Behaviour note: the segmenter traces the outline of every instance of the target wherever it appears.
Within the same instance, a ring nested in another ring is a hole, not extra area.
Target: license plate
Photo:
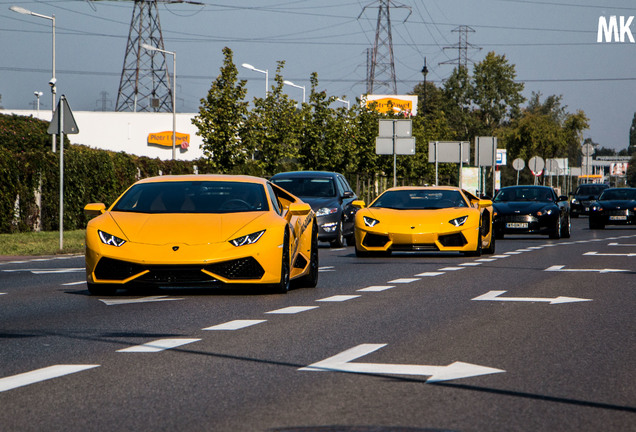
[[[507,229],[508,228],[528,228],[528,223],[526,222],[510,222],[506,224]]]
[[[609,220],[627,220],[627,216],[623,215],[618,215],[620,216],[611,216],[610,215]]]

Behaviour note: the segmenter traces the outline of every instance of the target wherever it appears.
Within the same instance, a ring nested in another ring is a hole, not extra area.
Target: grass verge
[[[49,232],[29,232],[9,234],[0,234],[0,255],[7,255],[28,256],[64,254],[75,253],[84,253],[85,247],[85,230],[74,230],[63,232],[63,249],[60,251],[59,231]]]

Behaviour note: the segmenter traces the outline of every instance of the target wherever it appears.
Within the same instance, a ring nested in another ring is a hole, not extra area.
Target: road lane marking
[[[635,257],[636,253],[605,253],[591,252],[587,252],[582,255],[587,256],[618,256]]]
[[[462,266],[478,266],[482,264],[481,262],[469,262],[460,264],[458,265]]]
[[[393,280],[387,282],[390,283],[394,283],[405,284],[414,282],[420,280],[419,278],[401,278]]]
[[[475,260],[478,262],[491,262],[496,261],[496,259],[490,258],[482,258],[480,259]]]
[[[510,252],[505,252],[506,255],[517,255],[522,253],[523,252],[512,251]]]
[[[30,272],[37,275],[44,274],[70,273],[77,272],[85,272],[86,269],[83,267],[79,268],[68,268],[46,269],[5,269],[1,271],[6,272]]]
[[[356,291],[367,292],[379,292],[393,288],[395,288],[395,286],[383,285],[381,286],[370,286],[365,288],[359,289]]]
[[[439,271],[437,272],[425,272],[417,274],[414,276],[421,277],[433,277],[445,274],[445,272],[441,272]]]
[[[294,314],[303,312],[318,308],[318,306],[289,306],[291,307],[287,307],[280,309],[274,310],[267,312],[264,313],[268,314]]]
[[[258,324],[268,321],[266,320],[234,320],[228,322],[209,327],[202,329],[203,330],[237,330],[252,326]]]
[[[621,246],[632,247],[636,247],[636,244],[627,244],[612,242],[614,243],[609,243],[608,246]]]
[[[164,351],[195,342],[202,340],[200,339],[176,338],[172,339],[168,338],[166,339],[160,339],[140,345],[138,345],[118,350],[115,352],[126,352],[147,353],[151,353]]]
[[[361,344],[321,361],[299,369],[299,371],[331,371],[367,374],[412,375],[430,376],[426,382],[440,382],[489,374],[506,372],[504,370],[461,362],[455,362],[446,366],[416,365],[400,364],[355,363],[351,361],[385,347],[388,344]]]
[[[3,378],[0,379],[0,392],[11,390],[20,387],[67,375],[98,367],[101,366],[96,364],[88,365],[56,365],[43,368]]]
[[[517,249],[516,252],[529,252],[533,250],[530,249]]]
[[[565,269],[563,265],[556,265],[544,270],[546,271],[559,272],[592,272],[605,273],[626,272],[630,272],[630,270],[624,269]]]
[[[439,271],[456,271],[465,269],[465,267],[443,267],[445,268],[440,268]]]
[[[178,298],[166,296],[149,296],[140,298],[126,299],[115,299],[117,300],[99,299],[108,306],[117,305],[153,302],[170,301],[179,300],[183,300],[183,298]]]
[[[319,267],[318,271],[321,272],[331,272],[335,271],[335,270],[334,266],[326,266],[322,267]]]
[[[482,301],[489,301],[512,302],[547,302],[551,304],[558,304],[578,302],[583,302],[592,301],[591,299],[587,299],[567,297],[560,296],[555,298],[541,298],[519,297],[500,297],[500,295],[504,294],[508,291],[489,291],[489,292],[474,298],[471,300]]]
[[[73,282],[61,284],[64,286],[69,286],[85,284],[87,282],[83,281],[78,281],[80,282]]]
[[[341,302],[349,300],[360,297],[359,295],[335,295],[333,296],[317,300],[315,301],[322,302]]]
[[[510,256],[508,255],[492,255],[491,258],[500,259],[504,258],[508,258]]]

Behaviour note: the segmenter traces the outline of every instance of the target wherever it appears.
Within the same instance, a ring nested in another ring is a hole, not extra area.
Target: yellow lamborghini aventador
[[[300,286],[316,287],[318,277],[318,245],[316,220],[310,206],[289,193],[264,179],[246,176],[214,175],[156,176],[139,181],[126,190],[107,210],[103,203],[87,204],[84,210],[87,215],[98,216],[89,221],[86,231],[86,275],[89,293],[100,295],[114,294],[118,288],[132,288],[140,286],[158,286],[211,287],[232,284],[258,284],[278,292],[288,292],[291,280],[296,280]]]
[[[495,238],[492,234],[493,209],[492,201],[481,199],[460,188],[452,187],[414,187],[396,187],[387,190],[379,196],[365,209],[363,201],[354,201],[354,205],[360,208],[355,217],[355,250],[357,256],[368,256],[374,254],[389,254],[393,251],[457,251],[469,256],[478,256],[482,253],[495,253]]]

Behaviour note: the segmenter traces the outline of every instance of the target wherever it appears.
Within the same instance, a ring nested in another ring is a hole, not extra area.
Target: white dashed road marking
[[[392,286],[384,285],[382,286],[370,286],[365,288],[359,289],[356,291],[367,292],[379,292],[393,288],[396,286]]]
[[[447,267],[439,269],[439,271],[456,271],[465,269],[465,267]]]
[[[335,295],[333,296],[317,300],[319,302],[341,302],[349,300],[360,297],[359,295]]]
[[[99,365],[63,365],[65,364],[51,366],[0,379],[0,392],[11,390],[20,387],[47,380],[101,366]]]
[[[202,340],[200,339],[175,338],[177,339],[161,339],[146,343],[141,345],[133,346],[128,348],[117,350],[117,352],[132,352],[141,353],[160,352],[165,350],[174,348]]]
[[[303,312],[318,308],[318,306],[291,306],[284,308],[275,310],[267,312],[265,313],[268,314],[294,314]]]
[[[419,278],[400,278],[387,282],[390,283],[398,283],[402,284],[411,283],[420,280]]]
[[[446,273],[444,272],[422,272],[424,273],[417,274],[414,276],[423,277],[432,277],[442,275]]]
[[[138,303],[157,302],[166,301],[183,300],[183,298],[177,298],[165,296],[148,296],[146,297],[130,299],[123,299],[113,300],[99,299],[104,303],[109,306],[114,305],[118,305]]]
[[[267,320],[234,320],[225,323],[205,328],[202,330],[237,330],[265,322]]]

